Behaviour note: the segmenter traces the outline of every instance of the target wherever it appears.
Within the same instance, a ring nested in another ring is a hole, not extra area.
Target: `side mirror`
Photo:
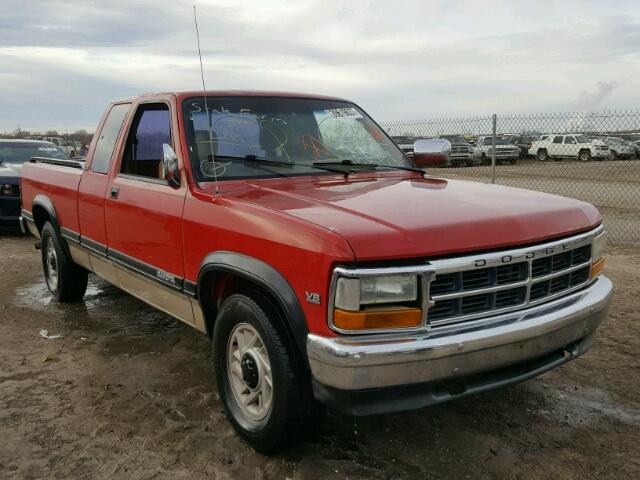
[[[170,186],[177,189],[180,185],[180,180],[178,163],[178,159],[176,154],[170,145],[166,144],[163,144],[163,156],[162,163],[163,167],[162,171],[164,180],[166,180]]]
[[[414,163],[417,167],[434,166],[446,166],[450,165],[451,143],[445,139],[422,139],[416,141],[414,144],[414,152],[413,159]]]

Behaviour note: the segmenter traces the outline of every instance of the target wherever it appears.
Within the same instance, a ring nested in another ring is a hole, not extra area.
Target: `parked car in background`
[[[533,141],[536,140],[536,137],[532,135],[510,135],[505,137],[513,144],[517,146],[520,150],[520,159],[527,158],[529,155],[529,150]]]
[[[42,140],[52,143],[57,146],[65,153],[71,158],[75,157],[77,155],[78,149],[73,141],[68,141],[61,137],[50,137],[44,136],[46,137],[42,137]]]
[[[610,155],[611,160],[621,159],[627,159],[632,158],[636,156],[636,150],[635,146],[631,143],[616,137],[605,137],[601,140],[609,147]]]
[[[296,430],[311,430],[321,417],[317,402],[348,414],[365,415],[420,408],[526,380],[580,356],[592,346],[599,325],[607,318],[613,285],[604,275],[604,228],[599,210],[585,202],[521,189],[427,176],[415,165],[447,159],[451,143],[446,139],[416,140],[413,164],[363,110],[345,99],[267,92],[198,91],[146,95],[112,103],[103,115],[85,165],[77,160],[28,162],[23,171],[23,225],[40,240],[44,281],[57,301],[81,301],[90,271],[211,337],[213,365],[222,407],[235,430],[259,451],[270,451],[296,439]]]
[[[576,134],[551,134],[544,136],[541,140],[533,141],[529,150],[529,154],[537,157],[538,161],[545,161],[549,159],[560,160],[564,158],[570,158],[577,159],[581,161],[598,160],[603,160],[609,158],[609,148],[602,140],[593,140],[584,135]]]
[[[68,156],[55,145],[48,142],[33,140],[0,139],[0,225],[17,225],[20,214],[20,178],[23,165],[33,157],[45,157],[62,160],[68,159]]]
[[[520,149],[509,141],[506,137],[499,136],[495,138],[496,150],[495,156],[497,164],[507,162],[514,165],[520,156]],[[478,139],[474,153],[475,160],[483,164],[490,164],[492,157],[492,136],[483,136]]]
[[[448,140],[451,144],[451,166],[455,167],[464,165],[471,166],[474,164],[474,158],[473,153],[474,147],[468,143],[468,141],[461,135],[442,135],[440,138]]]
[[[393,141],[410,159],[413,155],[413,150],[415,141],[419,138],[410,136],[392,136],[390,137]]]

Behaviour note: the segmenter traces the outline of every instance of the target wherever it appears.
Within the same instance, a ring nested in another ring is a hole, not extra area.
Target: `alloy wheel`
[[[49,240],[47,243],[46,256],[46,281],[47,285],[51,291],[56,291],[58,284],[58,264],[57,253],[53,241]]]
[[[241,323],[234,327],[229,337],[227,352],[227,369],[232,392],[237,403],[244,415],[254,421],[261,421],[269,414],[273,399],[273,379],[271,366],[265,345],[259,333],[251,324]]]

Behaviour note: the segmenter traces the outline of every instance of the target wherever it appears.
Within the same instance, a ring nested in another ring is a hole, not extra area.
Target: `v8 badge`
[[[319,304],[321,303],[321,299],[320,294],[313,292],[305,291],[306,297],[307,302],[314,304]]]

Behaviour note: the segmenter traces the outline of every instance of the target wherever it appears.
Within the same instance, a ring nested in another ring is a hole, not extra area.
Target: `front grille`
[[[451,149],[451,153],[454,154],[468,154],[471,152],[470,151],[469,147],[463,146],[452,146]]]
[[[541,303],[563,295],[583,286],[589,281],[591,265],[591,236],[583,236],[574,241],[568,240],[533,248],[488,255],[488,259],[469,257],[465,259],[442,260],[430,262],[435,269],[435,279],[430,283],[429,292],[433,305],[428,309],[427,322],[434,327],[485,317],[506,311],[515,310],[528,305]]]

